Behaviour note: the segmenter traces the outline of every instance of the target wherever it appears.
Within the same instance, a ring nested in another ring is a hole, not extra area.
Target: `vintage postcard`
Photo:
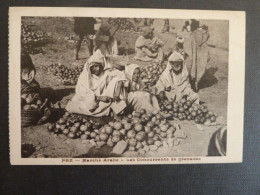
[[[189,164],[212,163],[238,163],[243,161],[243,136],[245,57],[245,12],[235,11],[225,11],[150,9],[100,8],[21,7],[10,7],[9,12],[9,102],[10,160],[12,165],[122,165],[145,164]]]

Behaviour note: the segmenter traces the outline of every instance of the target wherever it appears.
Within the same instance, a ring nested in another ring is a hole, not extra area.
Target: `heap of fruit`
[[[92,132],[95,133],[95,129],[97,129],[101,127],[101,125],[97,122],[91,121],[93,120],[89,120],[84,116],[73,114],[66,112],[57,122],[48,126],[48,130],[53,132],[56,134],[63,134],[72,139],[78,138],[85,139],[89,138]]]
[[[163,63],[152,63],[148,66],[142,67],[141,70],[141,79],[143,80],[147,80],[150,85],[150,86],[154,86],[157,82],[158,81],[160,76],[165,69],[166,67],[166,62],[161,62]]]
[[[54,74],[52,75],[56,76],[56,80],[61,82],[65,85],[75,85],[77,82],[79,76],[82,71],[84,66],[83,65],[78,67],[72,68],[70,68],[66,66],[59,64],[52,64],[48,66],[43,66],[39,67],[43,70],[45,70],[50,74]]]
[[[216,121],[216,117],[214,113],[211,111],[209,111],[206,105],[202,105],[194,103],[186,97],[183,97],[180,101],[176,102],[175,102],[171,100],[165,100],[162,102],[160,102],[160,107],[163,113],[165,113],[169,114],[174,118],[181,120],[194,120],[195,123],[200,124],[210,125]]]
[[[135,31],[135,27],[134,24],[127,20],[129,19],[126,18],[109,18],[108,21],[109,25],[110,23],[111,25],[117,27],[115,26],[119,26],[119,30],[127,32],[134,31]],[[141,30],[140,28],[139,30]]]
[[[103,125],[99,124],[80,116],[66,112],[61,119],[60,119],[54,124],[49,125],[48,128],[51,131],[57,134],[62,133],[71,138],[80,138],[84,140],[88,139],[93,142],[96,146],[100,146],[106,145],[112,147],[116,146],[118,142],[123,141],[126,145],[126,150],[133,151],[138,151],[141,155],[150,150],[157,150],[161,146],[166,145],[172,147],[174,144],[174,134],[176,130],[176,126],[171,124],[165,119],[161,113],[146,113],[144,109],[139,112],[134,112],[130,114],[119,119],[116,119],[112,122],[107,123]]]
[[[43,31],[36,29],[35,29],[31,26],[30,26],[23,24],[22,23],[21,30],[21,38],[22,48],[29,53],[34,54],[41,53],[43,52],[42,48],[39,48],[39,44],[44,42],[47,40],[47,36],[46,35]]]
[[[21,105],[23,110],[36,110],[40,108],[43,104],[42,100],[41,99],[39,94],[37,93],[25,93],[21,95]]]

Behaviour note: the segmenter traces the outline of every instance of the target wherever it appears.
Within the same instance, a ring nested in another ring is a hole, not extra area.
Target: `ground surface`
[[[68,100],[73,96],[75,87],[71,86],[64,86],[51,75],[39,69],[41,65],[47,66],[53,63],[59,63],[71,67],[75,67],[84,64],[88,57],[87,47],[83,45],[80,51],[80,61],[73,60],[74,44],[64,40],[65,36],[73,35],[73,20],[70,18],[24,18],[23,21],[27,24],[34,24],[46,32],[51,37],[51,41],[43,47],[44,54],[39,54],[31,55],[34,63],[37,69],[36,79],[40,84],[44,93],[54,104],[61,103],[61,107],[65,107]],[[217,116],[221,116],[221,123],[226,125],[227,109],[228,65],[228,23],[224,21],[203,21],[208,25],[212,36],[208,42],[215,46],[210,48],[211,60],[207,68],[202,88],[199,92],[200,99],[207,104],[207,105]],[[111,156],[110,152],[111,148],[105,147],[98,149],[92,147],[90,143],[79,139],[73,140],[67,138],[63,135],[54,135],[47,131],[46,125],[41,125],[22,128],[22,143],[27,145],[31,157],[75,157],[79,156],[90,157],[107,157]],[[198,127],[194,123],[185,121],[176,121],[181,125],[181,129],[187,134],[187,138],[182,140],[179,145],[172,148],[161,148],[155,152],[148,152],[145,156],[206,156],[209,140],[211,136],[220,126],[202,126]],[[175,36],[184,20],[171,20],[170,24],[174,27],[169,34],[162,34],[159,32],[163,24],[163,20],[155,20],[155,34],[165,42],[165,50],[173,47],[175,40]],[[122,32],[118,31],[115,36],[120,40],[122,46],[128,42],[130,48],[134,50],[134,45],[135,41],[140,34],[129,32]],[[126,58],[120,61],[129,61]],[[130,153],[126,156],[136,155]],[[134,55],[130,54],[130,59]]]

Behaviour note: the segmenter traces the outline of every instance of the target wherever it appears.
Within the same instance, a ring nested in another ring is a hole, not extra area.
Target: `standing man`
[[[170,28],[170,24],[169,19],[164,19],[164,26],[161,32],[164,33],[169,33]]]
[[[90,17],[75,17],[74,20],[74,31],[78,36],[76,43],[75,50],[75,60],[78,60],[78,55],[84,36],[87,36],[87,44],[90,56],[93,55],[93,39],[91,39],[91,36],[95,34],[95,31],[94,26],[96,22],[96,21],[94,18]]]

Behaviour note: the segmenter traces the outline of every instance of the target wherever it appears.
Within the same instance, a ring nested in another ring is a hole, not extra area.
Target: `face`
[[[101,63],[93,63],[95,64],[91,66],[90,69],[91,73],[97,76],[99,76],[102,72],[103,71],[103,67]]]
[[[181,60],[177,61],[170,61],[171,66],[174,72],[177,73],[181,72],[181,71],[183,67],[183,61]]]
[[[132,79],[134,82],[138,82],[140,77],[140,68],[136,68],[133,73]]]

